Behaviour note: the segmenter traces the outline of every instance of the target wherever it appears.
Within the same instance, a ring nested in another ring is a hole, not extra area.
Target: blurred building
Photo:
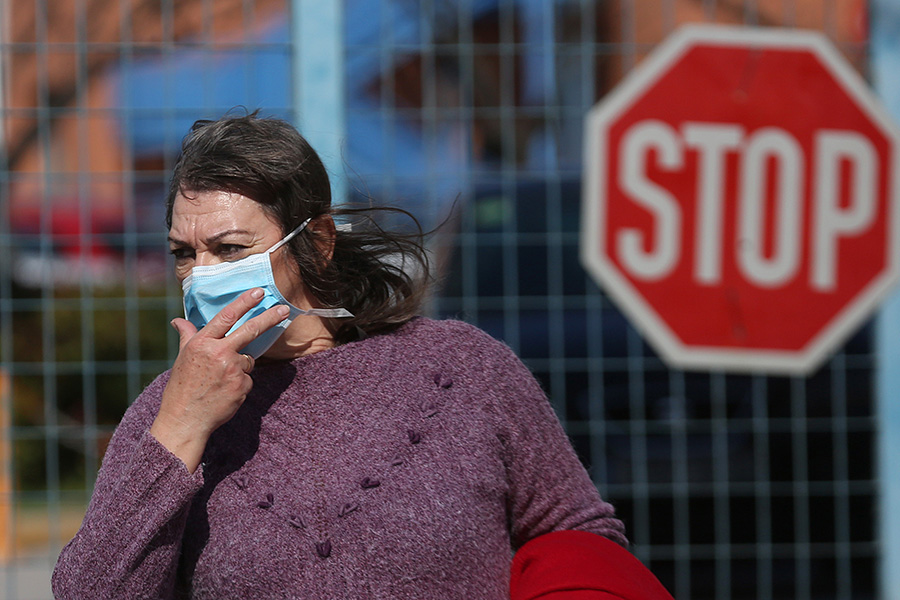
[[[841,0],[827,5],[818,0],[734,2],[640,0],[598,3],[592,7],[593,22],[585,22],[582,2],[555,0],[555,22],[547,26],[545,3],[540,0],[515,0],[512,20],[501,15],[499,0],[429,3],[437,19],[425,14],[427,5],[405,0],[349,0],[346,5],[347,170],[356,188],[383,201],[405,203],[431,227],[446,213],[445,205],[470,188],[475,173],[494,173],[503,162],[545,168],[548,155],[566,169],[579,169],[582,114],[564,109],[575,98],[599,98],[671,30],[683,22],[751,23],[825,30],[858,69],[865,69],[866,9],[864,0]],[[292,118],[289,4],[286,0],[185,0],[174,3],[134,0],[57,0],[50,2],[6,2],[5,35],[11,50],[4,55],[6,77],[3,128],[8,169],[10,229],[16,233],[51,234],[60,257],[90,254],[98,277],[109,275],[106,259],[115,255],[127,220],[135,221],[139,231],[157,231],[161,225],[159,201],[167,165],[177,153],[180,138],[195,118],[215,118],[233,107],[262,108],[269,114]],[[601,46],[590,90],[577,60],[565,50],[588,40]],[[548,139],[543,105],[559,105],[554,139]],[[500,111],[515,111],[511,129],[501,126]],[[420,174],[429,173],[430,188],[423,189]],[[504,40],[511,35],[517,45],[511,49]],[[73,277],[71,270],[61,269],[60,277]]]

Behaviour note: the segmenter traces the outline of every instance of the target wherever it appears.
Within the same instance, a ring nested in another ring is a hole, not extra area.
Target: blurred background
[[[824,32],[857,71],[890,100],[900,27],[900,5],[883,0],[0,0],[0,599],[50,598],[48,578],[59,549],[78,529],[106,443],[130,400],[175,357],[178,342],[167,322],[182,312],[180,289],[169,271],[163,201],[168,173],[191,122],[243,107],[296,122],[330,166],[337,197],[398,205],[415,213],[427,228],[445,224],[431,242],[442,278],[428,309],[435,316],[466,319],[511,345],[540,379],[593,479],[625,521],[636,554],[678,599],[735,598],[859,599],[899,597],[888,576],[896,547],[883,507],[895,480],[877,448],[900,432],[879,416],[891,366],[891,332],[879,317],[865,325],[808,378],[673,370],[665,365],[584,271],[578,256],[584,116],[642,58],[682,23],[703,22],[813,29]]]

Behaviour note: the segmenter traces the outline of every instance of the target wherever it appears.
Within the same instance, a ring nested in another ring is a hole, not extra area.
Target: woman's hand
[[[263,297],[263,291],[257,288],[245,292],[218,314],[199,332],[188,320],[178,318],[171,321],[179,335],[179,352],[173,365],[170,377],[163,395],[160,410],[150,430],[151,434],[171,452],[182,460],[190,472],[195,471],[200,462],[208,439],[215,430],[232,418],[244,401],[252,386],[252,380],[249,374],[254,365],[254,358],[239,352],[245,345],[288,316],[289,308],[285,306],[274,307],[244,323],[230,335],[224,336],[233,325]]]

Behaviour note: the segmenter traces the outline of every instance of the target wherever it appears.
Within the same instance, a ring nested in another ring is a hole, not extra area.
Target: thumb
[[[196,334],[198,330],[191,322],[183,318],[174,318],[170,323],[173,328],[175,329],[179,336],[179,350],[184,347],[188,340]]]

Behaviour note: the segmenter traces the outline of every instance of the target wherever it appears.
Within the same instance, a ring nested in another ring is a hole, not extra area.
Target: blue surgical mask
[[[254,288],[262,288],[265,296],[229,330],[229,334],[248,320],[277,305],[289,306],[290,314],[286,319],[264,332],[240,351],[257,359],[272,346],[297,316],[306,314],[329,318],[352,317],[352,313],[343,308],[315,309],[304,310],[296,307],[286,300],[276,286],[271,263],[270,255],[303,230],[311,219],[307,220],[265,252],[251,255],[236,261],[204,266],[195,266],[182,283],[185,316],[198,330],[206,325],[213,317],[245,291]]]

